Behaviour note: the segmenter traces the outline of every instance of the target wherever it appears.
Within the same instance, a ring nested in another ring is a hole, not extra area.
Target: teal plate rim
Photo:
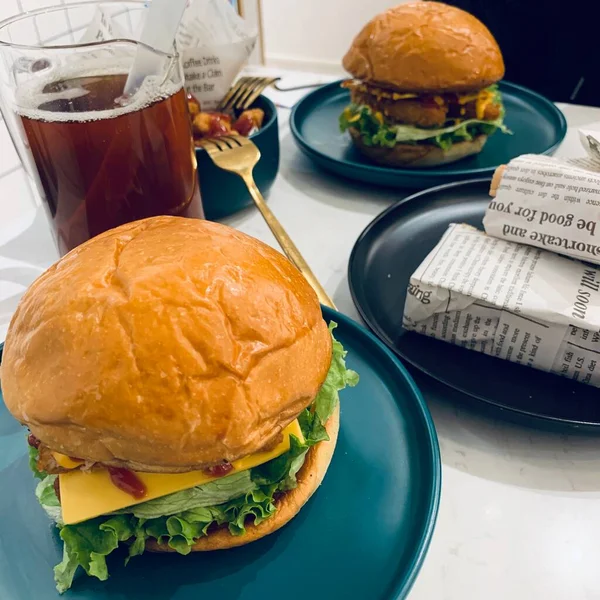
[[[364,336],[380,350],[395,366],[401,373],[412,393],[424,418],[425,429],[428,435],[432,452],[432,460],[431,467],[433,478],[428,508],[428,525],[423,531],[417,550],[407,575],[394,590],[394,599],[403,599],[408,595],[419,573],[428,551],[437,521],[441,496],[442,474],[440,449],[436,430],[433,419],[422,394],[413,378],[396,355],[373,333],[349,317],[337,311],[321,305],[324,318],[327,321],[333,320],[342,323],[356,334]]]
[[[300,129],[300,122],[305,118],[301,111],[307,111],[308,106],[330,97],[333,91],[338,91],[342,82],[349,78],[345,78],[324,85],[311,92],[298,101],[292,109],[289,122],[292,135],[304,153],[309,157],[314,156],[322,164],[329,164],[338,166],[343,164],[350,168],[356,166],[380,176],[396,175],[408,179],[422,180],[429,177],[433,182],[426,187],[436,186],[436,179],[447,181],[450,176],[454,182],[462,178],[470,178],[492,176],[497,166],[454,170],[450,173],[444,168],[430,169],[404,169],[380,166],[366,161],[359,163],[338,160],[317,149],[307,142]],[[544,105],[553,113],[557,120],[558,134],[554,143],[541,154],[549,155],[553,154],[564,139],[567,132],[567,122],[564,115],[551,100],[536,92],[520,85],[503,80],[497,83],[502,88],[527,96]]]
[[[359,353],[365,361],[384,366],[387,382],[386,387],[396,382],[405,389],[405,396],[408,406],[413,406],[411,421],[419,426],[420,449],[422,469],[426,474],[420,497],[424,500],[419,502],[419,520],[422,524],[415,528],[409,553],[398,566],[386,585],[386,589],[381,591],[386,599],[393,600],[406,598],[418,575],[428,551],[437,520],[441,495],[442,475],[440,451],[436,430],[429,410],[422,395],[413,379],[399,359],[373,334],[354,320],[332,309],[322,307],[324,319],[338,322],[340,336],[355,340],[358,345],[363,347],[363,351]],[[389,402],[396,404],[397,410],[403,411],[392,388],[387,392],[391,395]],[[90,598],[94,597],[94,592],[90,589]],[[0,344],[0,362],[3,345]],[[378,377],[376,370],[373,374]],[[64,597],[69,597],[69,592]]]

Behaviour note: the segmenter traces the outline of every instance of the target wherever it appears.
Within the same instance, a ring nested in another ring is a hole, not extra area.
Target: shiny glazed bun
[[[482,89],[501,79],[504,75],[504,63],[499,47],[488,29],[477,18],[462,10],[439,2],[416,2],[402,5],[390,9],[373,18],[356,37],[343,60],[343,66],[354,77],[368,83],[409,92],[458,92]]]
[[[159,217],[128,224],[100,235],[73,250],[40,276],[23,296],[7,334],[2,367],[2,386],[5,402],[10,412],[47,446],[66,455],[143,471],[170,472],[193,470],[252,454],[271,442],[314,398],[328,373],[332,351],[331,338],[316,295],[299,271],[281,254],[260,241],[222,225],[206,221],[171,217]]]
[[[488,135],[480,135],[469,141],[455,143],[445,150],[432,144],[407,144],[397,143],[391,148],[379,146],[369,146],[364,143],[360,134],[351,128],[350,134],[355,145],[360,152],[374,162],[381,165],[393,167],[400,167],[423,168],[452,163],[466,157],[480,152],[488,139]]]
[[[199,538],[192,547],[192,551],[204,551],[221,550],[243,545],[257,540],[278,530],[294,518],[317,489],[323,480],[332,458],[338,438],[340,409],[339,404],[326,424],[326,428],[330,439],[326,441],[322,441],[308,450],[304,464],[297,475],[297,487],[281,495],[276,501],[277,511],[269,518],[257,525],[250,523],[245,524],[246,534],[239,536],[234,536],[230,534],[227,528],[220,528],[214,531],[209,531],[207,536]],[[172,548],[165,544],[160,544],[151,538],[146,544],[146,549],[155,552],[175,552]]]

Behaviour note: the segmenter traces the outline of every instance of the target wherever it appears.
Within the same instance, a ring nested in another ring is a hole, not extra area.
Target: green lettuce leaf
[[[231,501],[222,507],[225,514],[229,530],[232,535],[243,535],[245,532],[245,525],[248,519],[256,525],[258,525],[277,511],[274,501],[274,494],[276,490],[276,486],[266,486],[253,491],[248,494],[244,497],[238,498]]]
[[[35,493],[38,500],[42,505],[49,508],[60,507],[60,503],[56,495],[54,488],[54,483],[56,479],[57,475],[48,475],[37,485]]]
[[[63,546],[63,558],[61,562],[54,567],[54,575],[57,591],[62,594],[72,586],[72,583],[76,573],[79,568],[80,564],[76,555],[71,553],[70,546],[65,543]]]
[[[322,422],[325,423],[333,413],[336,406],[339,400],[339,392],[348,386],[353,387],[357,385],[359,380],[358,374],[354,370],[347,369],[345,359],[347,353],[340,342],[336,340],[333,333],[338,324],[330,321],[329,328],[332,338],[332,361],[324,383],[318,393],[313,405],[314,411]]]
[[[132,518],[132,524],[134,528],[133,540],[130,540],[129,550],[128,555],[125,560],[125,565],[127,565],[130,559],[135,556],[141,555],[145,550],[147,536],[145,527],[146,519],[140,519]]]
[[[133,557],[143,553],[148,539],[158,540],[181,554],[188,554],[197,539],[207,534],[210,528],[226,526],[232,535],[243,535],[248,523],[259,524],[276,512],[275,494],[294,488],[297,484],[296,475],[302,466],[308,449],[315,444],[328,438],[324,425],[334,411],[339,400],[339,390],[358,383],[358,374],[346,368],[345,360],[346,352],[333,335],[336,324],[331,322],[330,329],[333,341],[332,361],[326,380],[310,408],[302,412],[299,418],[304,440],[290,436],[290,449],[283,455],[253,469],[227,476],[204,485],[139,504],[108,515],[72,525],[62,525],[59,504],[54,488],[55,475],[45,476],[36,488],[36,496],[47,513],[57,522],[64,545],[63,560],[55,568],[56,589],[61,593],[70,588],[79,566],[89,575],[104,581],[108,576],[106,557],[122,543],[129,545],[126,563]]]
[[[286,491],[296,486],[296,475],[303,464],[306,453],[310,447],[318,443],[330,439],[324,425],[333,413],[339,401],[339,392],[347,386],[354,387],[358,382],[358,373],[346,368],[345,357],[347,353],[340,342],[335,339],[333,332],[337,324],[331,321],[329,328],[332,338],[332,361],[325,381],[318,393],[312,406],[301,412],[298,419],[304,438],[303,443],[294,436],[290,436],[290,449],[287,453],[252,470],[252,478],[256,483],[269,485],[279,482],[278,491]]]
[[[344,111],[340,117],[340,128],[342,132],[352,128],[360,133],[365,145],[372,146],[392,147],[399,143],[427,143],[436,145],[443,149],[447,149],[454,143],[471,140],[481,134],[491,135],[497,130],[507,134],[512,134],[503,123],[504,111],[503,107],[499,118],[494,121],[488,121],[477,119],[470,119],[453,121],[444,127],[438,128],[426,128],[392,123],[375,113],[369,106],[363,105],[351,104]],[[501,104],[501,98],[497,86],[491,86],[487,89],[494,92],[495,103]]]
[[[427,129],[415,127],[407,125],[398,125],[394,126],[396,133],[396,141],[400,142],[411,141],[420,141],[432,138],[437,138],[444,135],[453,134],[457,141],[469,140],[483,132],[482,127],[487,131],[494,131],[500,128],[504,133],[509,132],[502,122],[502,116],[500,118],[494,121],[486,121],[478,119],[469,119],[458,122],[443,128],[433,129]]]
[[[37,462],[39,457],[39,453],[38,449],[37,449],[32,446],[28,445],[29,461],[29,466],[35,477],[39,479],[43,479],[46,475],[38,470],[37,466]]]
[[[88,575],[96,577],[104,582],[108,577],[108,571],[105,557],[118,547],[119,543],[129,540],[134,535],[135,529],[129,516],[120,515],[108,518],[100,517],[75,525],[63,526],[60,530],[60,536],[64,543],[63,561],[55,567],[55,579],[57,586],[57,590],[61,593],[69,589],[78,566],[81,566]]]
[[[106,557],[123,542],[129,542],[129,550],[125,565],[133,557],[143,553],[148,539],[152,538],[164,543],[182,555],[191,553],[191,547],[197,539],[206,534],[210,526],[227,523],[231,535],[243,535],[248,521],[259,524],[277,511],[273,499],[274,487],[256,489],[219,507],[199,508],[176,515],[147,520],[128,515],[118,515],[110,517],[99,517],[79,524],[63,526],[60,530],[60,535],[64,543],[63,560],[54,569],[57,590],[62,593],[71,587],[78,568],[81,566],[87,575],[95,577],[102,581],[108,579],[108,571]]]
[[[60,503],[56,495],[54,488],[54,483],[56,479],[57,475],[47,475],[36,487],[35,494],[40,504],[52,520],[58,524],[62,524],[62,513]]]
[[[346,368],[345,357],[347,353],[340,342],[335,339],[333,332],[338,324],[332,322],[329,326],[333,341],[332,362],[325,381],[318,394],[312,406],[302,412],[298,417],[301,428],[307,444],[311,446],[321,441],[329,440],[329,437],[325,428],[325,424],[333,412],[339,400],[339,392],[347,386],[354,387],[358,382],[358,374]]]
[[[273,485],[286,479],[293,472],[295,482],[295,475],[304,462],[303,459],[310,446],[307,442],[302,442],[293,434],[290,438],[290,448],[288,452],[270,461],[252,469],[251,472],[252,480],[259,485]],[[298,463],[300,456],[302,460],[299,464],[298,468],[294,468]]]
[[[203,485],[171,494],[120,510],[117,514],[132,514],[137,517],[149,519],[161,516],[167,516],[198,507],[208,507],[226,502],[233,498],[245,495],[256,488],[249,471],[242,471],[213,481]]]
[[[305,451],[299,454],[291,461],[289,470],[285,478],[278,482],[277,487],[277,491],[282,492],[288,491],[295,488],[297,485],[297,474],[304,464],[308,447]]]

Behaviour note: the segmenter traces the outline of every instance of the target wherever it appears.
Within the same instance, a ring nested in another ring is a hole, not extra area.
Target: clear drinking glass
[[[0,23],[0,99],[3,116],[26,169],[36,186],[48,211],[59,250],[63,254],[98,233],[130,221],[163,214],[202,218],[203,214],[181,64],[175,48],[168,54],[149,47],[138,41],[147,7],[143,1],[116,2],[108,1],[57,6],[18,15]],[[151,54],[156,71],[126,98],[123,93],[125,82],[137,51],[141,46]]]

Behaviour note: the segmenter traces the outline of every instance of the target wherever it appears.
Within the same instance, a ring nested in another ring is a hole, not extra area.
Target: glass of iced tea
[[[33,180],[47,209],[61,255],[97,234],[126,222],[163,214],[199,218],[203,216],[181,64],[175,46],[169,53],[152,48],[138,41],[148,9],[145,2],[112,2],[108,1],[63,5],[21,14],[0,23],[0,97],[3,116],[26,169]],[[125,82],[140,47],[153,66],[151,73],[126,94]]]

